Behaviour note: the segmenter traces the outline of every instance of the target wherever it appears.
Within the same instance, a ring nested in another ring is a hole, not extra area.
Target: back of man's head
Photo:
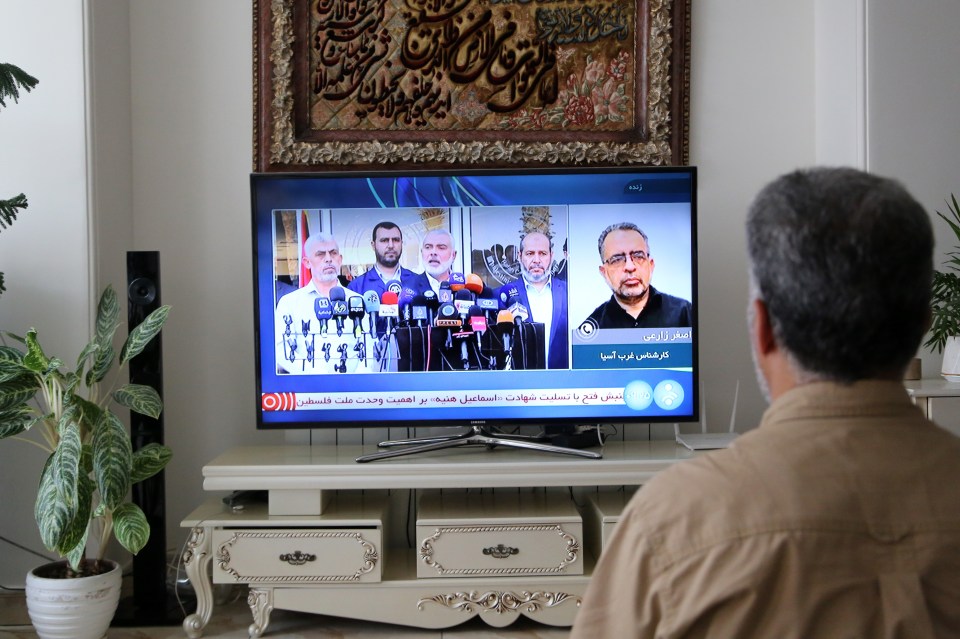
[[[747,245],[751,264],[752,294],[765,302],[777,343],[788,353],[803,378],[849,382],[862,379],[899,377],[915,353],[927,328],[931,297],[933,236],[929,216],[899,183],[850,168],[822,168],[794,172],[778,178],[759,193],[747,214]]]

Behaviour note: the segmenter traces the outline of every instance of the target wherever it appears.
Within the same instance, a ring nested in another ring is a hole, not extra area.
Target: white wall
[[[868,9],[868,168],[878,173],[897,177],[928,210],[947,212],[945,200],[951,193],[960,194],[960,49],[956,31],[960,21],[960,3],[955,0],[919,0],[905,4],[894,0],[871,0]],[[939,269],[946,252],[956,248],[957,240],[943,221],[935,215],[933,222],[938,241],[936,265]],[[923,377],[938,377],[942,356],[921,348]]]
[[[201,466],[226,448],[244,443],[277,443],[280,436],[255,432],[248,175],[252,167],[251,3],[223,0],[154,2],[150,0],[86,0],[94,6],[92,26],[110,41],[95,51],[95,83],[95,180],[98,271],[101,279],[123,280],[119,258],[128,249],[160,250],[164,301],[175,307],[164,332],[166,436],[176,455],[167,472],[168,543],[182,544],[178,522],[202,497]],[[740,379],[739,428],[755,426],[765,406],[756,387],[745,331],[746,269],[743,223],[749,200],[764,183],[783,172],[818,160],[855,163],[856,136],[834,149],[825,143],[850,115],[843,100],[832,110],[819,92],[837,77],[824,62],[822,37],[840,21],[848,25],[827,39],[843,52],[843,31],[858,28],[847,0],[843,12],[822,0],[745,0],[739,3],[693,2],[691,161],[699,166],[701,353],[709,423],[715,429],[729,420],[734,384]],[[949,105],[944,95],[958,82],[947,61],[924,65],[922,74],[898,65],[901,48],[958,22],[952,0],[922,1],[932,9],[898,9],[894,0],[872,0],[882,9],[870,15],[870,54],[897,58],[893,70],[911,74],[909,93],[898,92],[891,77],[889,90],[876,97],[887,111],[871,112],[871,164],[882,170],[881,152],[905,159],[890,172],[905,172],[919,186],[924,177],[932,182],[927,200],[934,205],[949,191],[957,162],[945,147],[957,135],[915,135]],[[68,132],[82,148],[82,71],[75,57],[51,52],[51,15],[68,21],[59,42],[80,44],[81,20],[72,0],[49,0],[36,10],[29,0],[0,0],[6,23],[22,23],[14,49],[6,37],[0,45],[0,60],[8,59],[7,51],[34,52],[37,75],[62,91],[73,85],[75,93],[54,102],[62,110],[43,116],[19,105],[0,113],[1,153],[7,153],[8,119],[24,109],[44,131],[54,118],[72,117],[76,127]],[[76,317],[88,318],[89,285],[70,295],[72,313],[49,314],[48,295],[13,291],[0,298],[0,325],[6,328],[37,317],[57,322],[80,342],[87,329],[75,328]],[[0,237],[0,264],[13,284],[52,289],[31,272],[18,272],[6,258],[11,247],[28,259],[27,243],[47,240],[52,226],[65,228],[75,223],[66,209],[44,213],[45,226],[29,226],[28,218],[42,215],[33,205],[23,221]],[[88,253],[73,231],[52,258],[67,256],[66,268],[59,259],[42,260],[43,271],[71,281],[87,268]],[[44,163],[23,170],[17,184],[37,197],[48,195],[45,172],[66,166],[51,160],[50,147],[60,149],[65,141],[43,138],[36,148]],[[113,32],[129,19],[129,78],[123,63],[124,37]],[[17,504],[6,521],[19,517],[32,527],[30,508]],[[23,579],[18,569],[8,577],[5,558],[0,564],[0,584]],[[945,34],[930,41],[955,53],[956,47]],[[119,104],[125,84],[129,84],[129,113]],[[850,53],[848,48],[840,74],[850,73]],[[9,484],[4,458],[0,457],[0,478]],[[10,548],[0,548],[0,558],[14,555]],[[0,456],[16,447],[4,442]],[[926,45],[914,47],[919,61]],[[876,129],[883,121],[893,132]],[[4,511],[11,496],[3,492]],[[132,213],[121,215],[127,201]],[[6,190],[6,167],[0,185]]]
[[[36,88],[0,111],[0,197],[6,199],[22,192],[28,196],[29,207],[12,226],[0,232],[0,271],[5,273],[7,292],[0,297],[0,328],[22,335],[32,326],[37,328],[45,352],[73,361],[84,347],[91,323],[92,304],[88,223],[83,22],[82,4],[68,0],[49,3],[3,0],[0,5],[4,35],[0,39],[0,62],[13,63],[40,80]],[[46,455],[38,448],[12,440],[0,442],[0,536],[43,552],[33,515],[34,490]],[[22,585],[27,571],[40,563],[39,559],[14,548],[0,539],[0,586]]]

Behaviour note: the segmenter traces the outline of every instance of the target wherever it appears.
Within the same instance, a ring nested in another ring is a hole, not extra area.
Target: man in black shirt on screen
[[[621,222],[607,227],[600,235],[598,245],[601,261],[599,271],[613,292],[611,299],[596,308],[584,322],[600,329],[611,328],[688,327],[692,325],[692,304],[688,301],[659,291],[650,284],[655,265],[649,251],[648,237],[636,224]]]

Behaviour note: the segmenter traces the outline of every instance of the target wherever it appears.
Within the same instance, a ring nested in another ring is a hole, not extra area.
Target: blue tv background
[[[255,265],[258,427],[279,428],[363,425],[456,424],[471,420],[486,420],[492,423],[576,423],[678,421],[696,420],[698,403],[696,326],[688,364],[681,369],[542,370],[536,371],[481,371],[349,374],[339,375],[278,375],[275,371],[273,314],[274,310],[272,212],[278,209],[394,208],[399,207],[473,207],[534,204],[543,205],[659,203],[689,203],[693,273],[695,275],[695,201],[696,173],[693,167],[635,167],[630,169],[479,172],[360,174],[255,174],[251,176]],[[408,408],[397,407],[344,410],[260,411],[260,394],[273,392],[428,391],[546,391],[583,388],[622,388],[639,379],[654,387],[663,380],[673,380],[682,386],[684,399],[674,410],[664,410],[653,403],[639,412],[624,405],[611,406],[504,407]],[[690,286],[696,316],[696,281]],[[575,330],[577,318],[571,318],[570,330]]]

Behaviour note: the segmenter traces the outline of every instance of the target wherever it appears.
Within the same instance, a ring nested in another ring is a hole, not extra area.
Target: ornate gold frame
[[[690,0],[634,0],[635,31],[648,36],[635,42],[636,91],[633,97],[634,125],[627,131],[458,130],[454,131],[431,129],[428,125],[416,130],[318,130],[310,128],[308,25],[314,3],[360,6],[389,3],[399,11],[426,4],[419,0],[254,0],[254,170],[263,172],[390,167],[398,168],[481,167],[572,165],[679,164],[688,163],[690,35]],[[495,5],[526,5],[535,2],[580,7],[628,0],[462,0],[461,4],[476,4],[479,9]]]

